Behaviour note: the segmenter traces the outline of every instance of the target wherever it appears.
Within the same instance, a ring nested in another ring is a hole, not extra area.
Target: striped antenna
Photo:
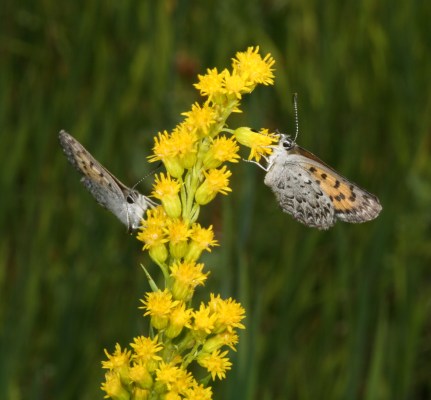
[[[295,93],[293,95],[293,102],[295,121],[296,131],[294,141],[293,141],[295,144],[299,133],[299,125],[298,110],[297,101],[298,95],[299,94]]]

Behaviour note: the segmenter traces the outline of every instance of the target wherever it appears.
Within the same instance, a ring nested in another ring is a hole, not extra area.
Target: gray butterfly
[[[337,220],[353,223],[359,223],[368,221],[377,217],[382,209],[378,197],[362,189],[339,174],[313,154],[302,148],[286,135],[280,134],[279,144],[274,146],[273,152],[268,158],[266,167],[262,167],[266,172],[264,183],[272,189],[283,211],[292,215],[295,219],[309,227],[315,227],[319,229],[327,229],[333,226]]]
[[[81,181],[88,190],[100,205],[112,212],[121,222],[127,226],[129,231],[135,230],[140,226],[140,222],[143,217],[145,212],[149,207],[153,207],[155,203],[147,197],[142,195],[137,191],[126,186],[104,167],[74,138],[63,130],[59,134],[59,140],[62,148],[70,163],[83,175]]]

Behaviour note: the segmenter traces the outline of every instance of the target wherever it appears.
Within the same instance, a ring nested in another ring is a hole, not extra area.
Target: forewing
[[[359,223],[371,220],[378,216],[382,208],[378,198],[347,179],[313,155],[304,149],[298,146],[299,150],[303,155],[295,155],[291,157],[299,158],[297,161],[304,170],[309,171],[311,175],[322,190],[329,198],[332,203],[337,219],[347,222],[354,223]]]
[[[308,226],[320,229],[329,229],[335,222],[334,208],[329,198],[315,181],[311,173],[296,161],[291,159],[298,156],[285,155],[287,156],[277,160],[272,164],[267,173],[264,180],[265,184],[271,188],[275,195],[283,211],[292,215],[295,219]]]
[[[382,208],[378,199],[376,196],[361,188],[341,175],[315,156],[297,145],[296,154],[291,154],[289,160],[302,168],[305,172],[309,173],[311,178],[322,190],[331,202],[336,218],[343,221],[353,223],[359,223],[371,220],[378,216]]]
[[[81,180],[84,185],[101,205],[109,209],[111,202],[119,203],[124,203],[125,199],[123,192],[111,173],[98,162],[79,142],[66,132],[61,131],[59,135],[60,144],[69,161],[83,176]]]
[[[94,158],[79,142],[66,132],[62,131],[59,135],[60,143],[69,161],[82,175],[81,182],[93,196],[99,204],[110,211],[115,215],[130,229],[135,229],[139,226],[140,220],[149,204],[144,196],[138,192],[129,188],[123,184]]]

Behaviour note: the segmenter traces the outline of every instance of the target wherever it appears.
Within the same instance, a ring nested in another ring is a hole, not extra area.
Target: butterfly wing
[[[140,221],[148,205],[145,197],[135,190],[132,190],[123,184],[94,158],[80,143],[65,131],[61,131],[59,135],[59,140],[65,154],[69,161],[82,175],[81,181],[83,184],[100,205],[112,212],[123,223],[130,228],[135,229],[139,226]]]
[[[269,169],[264,180],[265,184],[271,188],[275,195],[283,211],[292,215],[295,219],[309,227],[315,227],[319,229],[327,229],[334,225],[336,220],[333,207],[329,198],[314,181],[309,173],[302,166],[297,163],[293,162],[288,157],[283,160],[276,159]]]
[[[322,190],[329,198],[332,203],[337,219],[347,222],[354,223],[362,223],[376,218],[382,209],[381,205],[378,198],[341,175],[314,155],[301,147],[297,146],[296,152],[299,154],[291,157],[298,157],[297,161],[304,170],[308,171]]]
[[[308,226],[320,229],[329,229],[338,219],[346,222],[355,223],[366,222],[377,217],[382,208],[377,197],[366,191],[343,177],[311,153],[296,145],[290,150],[278,151],[273,158],[265,178],[265,182],[273,191],[283,210],[291,215],[296,219]]]

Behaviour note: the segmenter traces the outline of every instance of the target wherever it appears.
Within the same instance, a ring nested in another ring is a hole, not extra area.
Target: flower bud
[[[202,348],[202,352],[207,353],[211,353],[218,349],[225,344],[222,335],[215,335],[206,340]]]
[[[138,387],[136,387],[133,392],[133,400],[148,400],[150,395],[150,391],[145,389],[142,389]]]
[[[166,247],[164,243],[162,243],[150,248],[149,249],[149,254],[152,259],[158,264],[161,264],[165,262],[168,257],[168,252]]]
[[[166,196],[161,199],[162,204],[165,210],[167,215],[172,218],[176,218],[180,217],[182,209],[180,198],[178,194],[174,194],[176,195]]]
[[[183,258],[188,251],[189,243],[188,245],[187,238],[186,240],[175,243],[170,242],[169,245],[171,255],[176,259],[178,259]]]
[[[177,178],[181,177],[182,176],[184,172],[184,168],[178,160],[177,158],[174,158],[170,159],[164,159],[163,162],[167,171],[172,177]]]
[[[106,392],[108,397],[115,400],[130,400],[130,394],[122,385],[119,374],[113,371],[109,371],[105,376],[105,382],[102,386],[102,390]]]
[[[133,382],[141,389],[139,390],[145,389],[149,389],[152,387],[153,383],[153,379],[146,366],[142,363],[137,363],[139,364],[136,364],[130,368],[130,377]]]
[[[233,134],[238,142],[248,147],[252,147],[254,138],[257,135],[259,135],[259,133],[253,131],[251,128],[247,127],[241,127],[236,129],[233,133]]]
[[[186,301],[190,300],[193,295],[194,291],[194,287],[191,287],[190,285],[177,280],[175,280],[172,287],[172,292],[174,299],[179,300]]]
[[[201,255],[201,254],[204,249],[200,244],[194,241],[192,241],[189,245],[185,257],[185,261],[194,261],[198,260]]]
[[[152,316],[151,317],[151,325],[156,329],[161,330],[166,328],[168,324],[169,320],[169,319],[167,316],[163,315],[154,315]]]
[[[216,196],[217,192],[212,190],[208,183],[207,184],[207,180],[205,180],[197,190],[195,194],[195,200],[199,205],[203,205],[207,204],[213,200]]]
[[[192,168],[195,164],[197,159],[197,155],[196,152],[191,152],[181,157],[180,162],[182,166],[184,169],[188,169]]]

